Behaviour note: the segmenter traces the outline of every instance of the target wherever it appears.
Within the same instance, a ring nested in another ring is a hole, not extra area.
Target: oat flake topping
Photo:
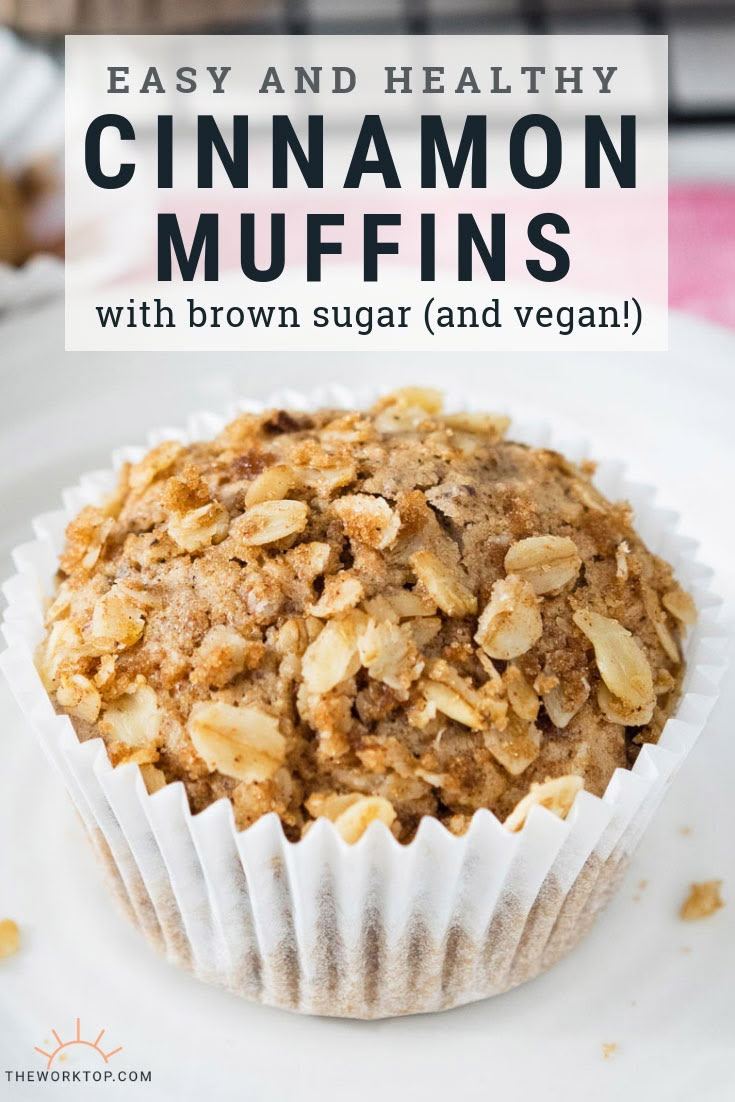
[[[466,830],[475,809],[489,808],[516,831],[536,804],[566,816],[580,787],[601,795],[616,767],[630,766],[643,742],[655,741],[674,705],[682,672],[681,634],[696,612],[666,563],[649,552],[634,531],[629,506],[607,502],[591,483],[592,466],[572,464],[557,453],[505,440],[507,419],[489,414],[443,414],[438,392],[411,387],[382,399],[370,412],[272,412],[241,416],[208,443],[163,443],[122,471],[117,491],[102,507],[86,507],[71,523],[37,664],[58,709],[71,717],[80,738],[103,737],[113,763],[138,762],[150,792],[180,779],[195,812],[226,796],[242,829],[270,811],[279,814],[288,837],[298,840],[320,815],[330,819],[347,842],[356,842],[371,822],[381,821],[403,842],[411,839],[423,815],[435,816],[456,834]]]

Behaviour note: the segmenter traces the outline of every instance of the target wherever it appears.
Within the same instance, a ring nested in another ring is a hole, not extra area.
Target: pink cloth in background
[[[735,184],[672,184],[669,193],[669,306],[735,329]],[[221,262],[236,265],[239,259],[239,244],[234,237],[223,245]],[[186,227],[186,214],[193,220],[200,210],[198,197],[193,195],[181,202],[182,224]],[[297,211],[303,208],[303,198],[297,194],[292,203]],[[645,248],[645,227],[641,227],[639,246]],[[350,253],[348,242],[345,247],[346,256]]]
[[[673,185],[670,190],[669,213],[669,305],[735,329],[735,185]]]

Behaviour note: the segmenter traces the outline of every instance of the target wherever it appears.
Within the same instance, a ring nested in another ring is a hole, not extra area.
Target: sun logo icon
[[[106,1065],[110,1058],[122,1050],[122,1045],[107,1052],[100,1047],[100,1043],[105,1033],[105,1029],[101,1030],[94,1041],[83,1039],[81,1035],[81,1028],[80,1019],[76,1018],[76,1036],[72,1039],[63,1042],[56,1030],[51,1030],[57,1045],[50,1053],[34,1045],[34,1050],[47,1060],[46,1068],[50,1069],[55,1058],[61,1053],[75,1046],[81,1046],[95,1050]]]

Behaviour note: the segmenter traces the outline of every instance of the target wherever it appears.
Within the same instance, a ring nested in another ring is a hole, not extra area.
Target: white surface
[[[23,951],[0,965],[0,1097],[20,1100],[50,1097],[44,1085],[6,1083],[5,1069],[36,1069],[43,1065],[33,1046],[43,1046],[53,1027],[68,1036],[81,1016],[84,1033],[106,1028],[106,1040],[125,1049],[109,1066],[153,1070],[153,1084],[142,1086],[58,1084],[51,1091],[68,1098],[243,1099],[271,1102],[298,1097],[300,1102],[410,1097],[587,1099],[726,1100],[735,1087],[731,1045],[735,1024],[735,866],[731,849],[735,818],[731,793],[735,751],[730,718],[735,702],[735,684],[728,678],[713,720],[654,823],[617,898],[584,944],[546,976],[508,995],[443,1015],[366,1024],[301,1018],[252,1006],[192,980],[155,957],[109,902],[62,790],[16,712],[4,684],[0,690],[0,911],[21,923]],[[80,472],[103,463],[113,445],[139,439],[150,424],[182,421],[189,409],[222,406],[237,394],[263,395],[278,385],[310,385],[335,379],[440,382],[450,370],[453,382],[487,394],[487,402],[536,404],[542,414],[595,439],[597,454],[625,456],[633,478],[659,484],[661,502],[682,511],[685,531],[699,537],[732,613],[735,590],[735,528],[730,502],[735,474],[733,336],[683,319],[673,319],[670,354],[649,356],[454,358],[450,364],[436,357],[176,356],[103,357],[62,355],[61,310],[54,308],[0,328],[0,508],[3,554],[27,534],[26,518],[56,503],[59,490]],[[685,925],[675,916],[691,879],[725,878],[726,909],[705,922]],[[73,1051],[63,1068],[93,1068],[95,1057],[80,1062]],[[604,1061],[601,1045],[613,1042],[619,1049]]]

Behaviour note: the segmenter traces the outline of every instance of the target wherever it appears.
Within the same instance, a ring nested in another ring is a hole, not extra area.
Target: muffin
[[[76,498],[89,502],[68,522],[41,638],[34,622],[35,664],[54,709],[44,713],[16,654],[18,697],[63,770],[94,842],[132,919],[172,958],[201,977],[261,1001],[310,1012],[366,1017],[438,1009],[501,992],[545,969],[576,943],[609,897],[653,809],[701,726],[711,701],[687,695],[687,719],[667,725],[691,679],[692,659],[712,620],[707,608],[685,642],[696,608],[665,560],[646,548],[625,502],[612,503],[593,485],[593,464],[571,462],[553,449],[507,440],[508,418],[484,413],[444,413],[438,392],[405,387],[369,409],[267,410],[219,423],[212,440],[167,440],[123,464],[106,497],[96,475]],[[652,509],[643,516],[692,584],[697,574]],[[19,584],[17,623],[28,611]]]
[[[33,251],[28,224],[28,201],[25,190],[20,182],[0,169],[0,263],[6,263],[15,266],[22,264],[29,258]]]
[[[0,167],[0,264],[7,264],[13,267],[20,267],[32,257],[41,253],[63,254],[63,236],[48,225],[50,220],[43,207],[50,204],[59,190],[58,180],[50,163],[41,159],[32,163],[20,174],[11,174]]]

